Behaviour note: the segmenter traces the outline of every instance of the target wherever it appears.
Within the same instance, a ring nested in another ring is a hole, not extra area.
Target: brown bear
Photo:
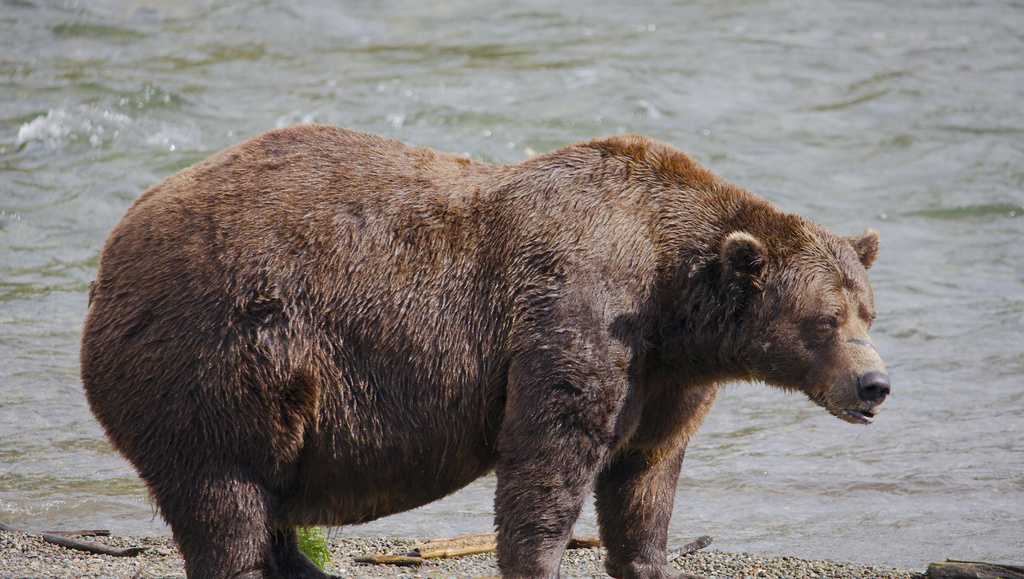
[[[616,577],[663,577],[667,531],[684,451],[724,382],[748,379],[798,391],[846,422],[869,423],[890,390],[884,366],[867,336],[876,311],[866,271],[879,252],[876,232],[845,239],[720,179],[672,147],[634,135],[578,144],[510,166],[486,164],[336,127],[302,126],[266,133],[189,168],[146,191],[108,237],[81,342],[82,381],[92,410],[115,446],[136,467],[180,545],[189,577],[323,577],[297,548],[294,526],[357,524],[429,503],[494,470],[499,567],[505,576],[553,576],[584,500],[594,492],[609,574]]]

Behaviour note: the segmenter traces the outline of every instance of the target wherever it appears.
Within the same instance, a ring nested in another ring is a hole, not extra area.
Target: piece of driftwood
[[[490,533],[475,534],[443,539],[434,539],[425,541],[416,546],[408,555],[417,556],[426,559],[456,557],[492,551],[496,549],[496,534]]]
[[[497,535],[493,533],[466,535],[448,539],[436,539],[423,542],[410,552],[408,556],[416,556],[426,559],[450,558],[497,551]],[[592,537],[574,537],[568,542],[567,549],[576,549],[591,548],[601,546],[600,539]]]
[[[47,542],[68,548],[87,552],[97,554],[119,557],[133,557],[145,552],[146,548],[140,547],[117,548],[99,543],[79,540],[68,537],[59,536],[48,534],[41,534],[40,537]]]
[[[427,561],[421,557],[402,555],[388,555],[377,554],[373,555],[365,556],[355,558],[354,561],[358,563],[379,564],[385,564],[405,566],[414,566],[421,565]]]
[[[429,548],[419,547],[410,553],[410,555],[416,555],[426,560],[431,559],[452,558],[496,551],[496,543],[478,543],[461,546],[452,546],[437,548]]]
[[[928,567],[926,576],[930,579],[1024,579],[1024,566],[999,564],[973,561],[948,560],[944,562],[931,563]]]
[[[426,540],[419,544],[411,551],[403,555],[375,554],[359,557],[354,560],[359,563],[400,565],[409,566],[420,565],[431,559],[453,558],[476,554],[494,552],[497,548],[497,535],[493,533],[465,535],[451,538]],[[591,537],[573,537],[568,544],[569,549],[592,548],[601,546],[600,539]]]
[[[18,532],[40,537],[40,538],[49,543],[94,554],[99,554],[120,557],[128,557],[135,556],[145,551],[143,547],[119,548],[112,547],[103,544],[75,539],[50,533],[34,533],[13,527],[0,522],[0,530],[11,532]]]
[[[684,557],[705,548],[710,545],[712,541],[712,537],[708,536],[702,536],[687,544],[669,556],[668,561],[670,562],[681,557]]]
[[[602,543],[600,539],[596,537],[574,537],[568,542],[567,549],[584,549],[601,547]]]
[[[451,538],[426,540],[420,543],[411,551],[404,555],[375,554],[356,558],[355,563],[405,565],[407,566],[420,565],[432,559],[452,558],[497,551],[497,533],[485,533],[465,535]],[[602,547],[601,539],[594,537],[573,537],[567,544],[567,549],[578,549]],[[708,546],[712,539],[708,536],[703,536],[685,546],[670,558],[673,559],[684,556]]]
[[[80,529],[78,530],[49,530],[41,532],[44,534],[60,536],[92,537],[101,536],[111,536],[111,531],[106,529]]]

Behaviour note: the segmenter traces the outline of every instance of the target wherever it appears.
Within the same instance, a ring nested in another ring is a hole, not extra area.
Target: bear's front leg
[[[688,441],[702,423],[717,395],[718,385],[678,387],[668,375],[644,384],[650,393],[636,431],[626,447],[617,453],[598,477],[596,485],[596,505],[602,540],[608,551],[605,568],[613,577],[667,577],[672,574],[665,566],[668,528],[673,509],[677,483]]]
[[[614,418],[623,397],[622,390],[589,372],[586,380],[574,381],[565,379],[578,377],[579,366],[568,372],[557,369],[548,370],[535,359],[526,366],[533,370],[525,376],[515,368],[510,373],[510,382],[505,414],[498,439],[497,483],[495,504],[498,533],[498,561],[503,577],[552,577],[558,574],[560,560],[584,501],[592,492],[595,478],[606,458],[614,438]]]
[[[666,549],[668,528],[673,509],[678,478],[685,451],[685,443],[682,448],[662,458],[637,450],[627,451],[616,457],[598,476],[595,496],[602,541],[608,551],[605,567],[609,575],[618,578],[658,578],[671,576],[666,566]]]

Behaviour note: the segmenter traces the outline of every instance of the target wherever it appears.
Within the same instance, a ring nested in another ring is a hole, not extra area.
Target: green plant
[[[327,543],[327,539],[322,529],[318,527],[305,527],[297,529],[298,541],[300,550],[315,564],[323,571],[329,563],[331,556]]]

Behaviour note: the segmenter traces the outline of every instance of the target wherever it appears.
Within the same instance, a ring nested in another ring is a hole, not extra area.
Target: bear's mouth
[[[843,408],[839,405],[829,400],[827,396],[821,394],[813,395],[809,395],[811,400],[828,411],[832,415],[848,423],[865,425],[872,424],[877,414],[878,406],[873,406],[868,409],[860,408]]]
[[[869,410],[868,411],[851,409],[846,409],[837,414],[837,417],[845,421],[855,424],[871,424],[874,420],[876,413]]]

